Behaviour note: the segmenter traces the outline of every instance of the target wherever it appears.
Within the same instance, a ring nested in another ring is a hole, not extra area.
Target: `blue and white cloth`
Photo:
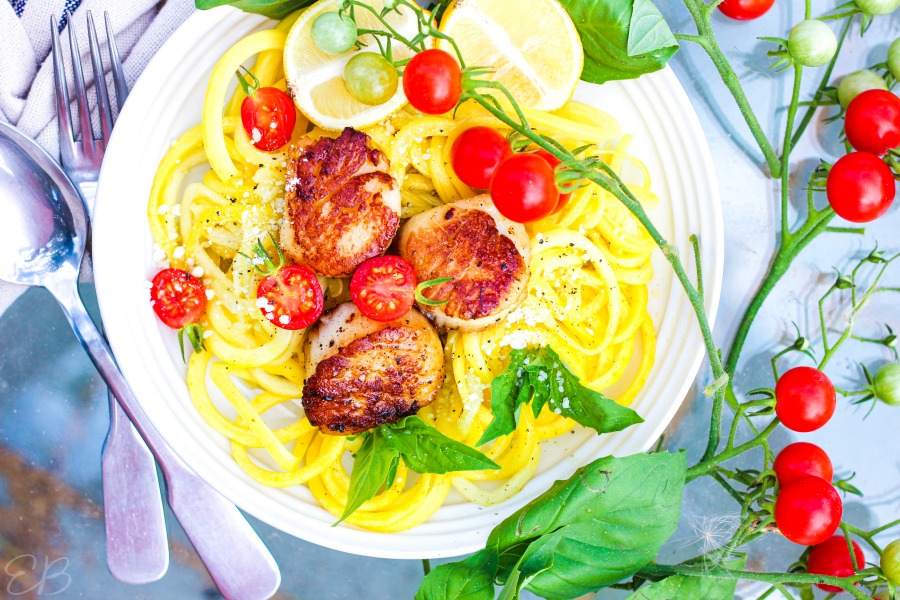
[[[50,23],[51,15],[56,15],[65,53],[68,58],[68,29],[73,27],[83,54],[83,64],[89,64],[86,31],[86,13],[92,10],[101,39],[105,36],[102,15],[108,11],[116,33],[116,37],[129,86],[133,84],[151,58],[175,29],[195,10],[193,0],[0,0],[0,120],[11,123],[35,139],[54,156],[58,154],[57,132],[52,62],[50,58],[51,38]],[[0,314],[26,289],[0,282]],[[92,76],[88,68],[84,76],[92,82]],[[67,66],[70,79],[72,71],[67,60]]]

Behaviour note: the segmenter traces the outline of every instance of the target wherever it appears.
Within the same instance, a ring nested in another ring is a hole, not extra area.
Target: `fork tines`
[[[79,126],[76,132],[69,103],[69,93],[63,54],[59,42],[56,16],[51,16],[51,35],[53,60],[61,158],[65,169],[76,169],[85,161],[91,163],[82,166],[97,169],[112,130],[114,119],[99,42],[92,14],[89,10],[86,15],[92,70],[99,114],[100,132],[95,131],[91,123],[91,113],[78,40],[73,31],[74,21],[70,18],[68,22],[68,32]],[[109,15],[105,13],[106,36],[117,110],[121,110],[127,96],[127,86]]]

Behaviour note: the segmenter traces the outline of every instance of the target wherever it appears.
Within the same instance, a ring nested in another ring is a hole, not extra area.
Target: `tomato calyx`
[[[251,71],[245,67],[241,66],[240,68],[252,79],[252,83],[247,80],[239,69],[236,73],[237,77],[242,90],[247,97],[253,97],[260,88],[260,82],[257,76]]]
[[[445,277],[443,278],[437,278],[419,283],[415,288],[415,299],[418,303],[429,306],[441,306],[448,303],[450,299],[440,300],[434,300],[426,297],[422,293],[425,289],[447,283],[451,282],[455,279],[452,277]]]
[[[186,362],[184,339],[186,336],[195,353],[203,353],[206,349],[204,339],[204,331],[201,323],[191,323],[180,328],[177,333],[179,347],[182,359]]]
[[[272,275],[278,272],[285,264],[285,258],[283,252],[271,233],[269,233],[269,238],[276,251],[278,259],[277,264],[273,259],[261,240],[257,240],[257,242],[252,249],[255,256],[250,256],[242,252],[238,253],[251,261],[255,271],[261,275],[266,276]]]

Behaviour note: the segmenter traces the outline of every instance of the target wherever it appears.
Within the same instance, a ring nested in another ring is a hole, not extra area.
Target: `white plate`
[[[320,507],[305,486],[276,490],[257,484],[233,462],[226,439],[206,425],[191,404],[184,381],[184,369],[173,333],[158,322],[149,305],[145,283],[155,272],[146,208],[154,174],[161,157],[179,135],[200,122],[203,97],[209,74],[220,56],[236,41],[254,31],[272,26],[273,22],[228,8],[196,13],[175,32],[150,63],[131,94],[110,142],[100,179],[93,244],[96,284],[104,323],[115,355],[144,410],[169,445],[204,479],[243,510],[281,530],[320,545],[352,553],[387,558],[415,558],[455,556],[476,550],[499,521],[547,489],[554,480],[568,478],[577,467],[606,454],[626,455],[647,450],[671,420],[687,392],[703,358],[703,343],[691,307],[660,252],[654,254],[655,277],[651,285],[649,309],[659,333],[658,356],[648,383],[631,406],[647,421],[618,434],[595,436],[584,432],[566,437],[543,454],[539,471],[518,496],[499,506],[484,509],[454,496],[427,522],[401,534],[370,533],[347,525],[333,528],[334,517]],[[652,174],[654,188],[662,201],[652,216],[663,234],[676,246],[685,263],[692,263],[689,235],[697,232],[702,243],[709,315],[713,319],[720,293],[724,255],[723,226],[714,167],[702,129],[685,93],[671,70],[665,70],[636,80],[599,86],[580,84],[575,97],[611,113],[635,139],[630,151],[646,162]]]

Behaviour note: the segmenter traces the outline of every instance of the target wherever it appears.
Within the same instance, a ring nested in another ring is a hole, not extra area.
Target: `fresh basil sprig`
[[[495,581],[504,586],[499,598],[516,599],[521,589],[527,589],[544,598],[559,599],[578,597],[629,577],[650,562],[675,530],[679,520],[686,472],[685,454],[653,453],[618,458],[605,456],[581,468],[568,480],[556,482],[549,490],[506,519],[491,532],[485,549],[464,560],[438,566],[424,579],[415,600],[493,600],[495,590],[485,582]]]
[[[602,394],[584,386],[549,346],[538,349],[513,350],[508,367],[493,380],[491,387],[491,405],[493,419],[479,441],[478,446],[487,443],[503,435],[508,435],[516,429],[517,417],[522,406],[530,402],[533,414],[537,417],[546,404],[550,409],[600,433],[619,431],[644,421],[636,412],[607,398]]]
[[[679,44],[662,15],[651,0],[560,0],[571,17],[581,38],[585,56],[582,79],[594,83],[603,83],[613,80],[633,79],[645,74],[662,69],[679,48]]]
[[[442,474],[459,471],[499,469],[499,465],[477,450],[446,436],[417,416],[411,415],[394,424],[386,424],[362,434],[363,442],[355,457],[350,480],[347,505],[338,523],[342,522],[368,500],[374,497],[383,484],[388,488],[393,484],[401,458],[409,469],[421,474]]]
[[[259,14],[274,19],[283,19],[295,11],[313,4],[317,0],[195,0],[195,7],[201,10],[211,9],[223,5],[229,5],[249,13]]]

